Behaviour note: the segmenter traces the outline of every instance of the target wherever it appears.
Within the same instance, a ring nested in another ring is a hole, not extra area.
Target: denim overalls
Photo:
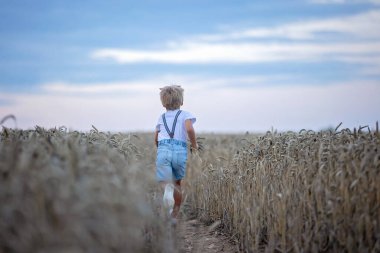
[[[167,131],[171,139],[164,139],[159,141],[158,144],[156,164],[156,176],[158,181],[170,182],[174,180],[181,180],[185,176],[187,157],[187,143],[173,138],[178,117],[182,111],[180,109],[176,115],[173,124],[171,132],[167,125],[165,115],[163,113],[162,117],[166,131]]]

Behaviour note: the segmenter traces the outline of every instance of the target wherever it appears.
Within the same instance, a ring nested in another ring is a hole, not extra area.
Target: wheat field
[[[269,131],[264,134],[243,134],[239,135],[201,134],[198,139],[204,151],[189,155],[187,175],[184,182],[185,206],[200,219],[207,223],[220,221],[219,229],[228,233],[238,244],[241,252],[380,252],[380,135],[378,129],[362,128],[346,129],[340,127],[318,132],[303,130],[296,132],[283,132]],[[65,128],[20,130],[3,127],[0,138],[0,252],[177,252],[176,238],[163,219],[159,219],[156,204],[160,199],[154,177],[155,149],[152,133],[110,133],[100,131],[94,127],[88,132],[71,131]]]

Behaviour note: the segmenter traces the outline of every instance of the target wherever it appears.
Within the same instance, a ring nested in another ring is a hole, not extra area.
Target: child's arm
[[[188,120],[185,121],[185,127],[189,138],[191,143],[191,149],[196,150],[198,149],[196,139],[195,133],[192,122],[189,118]]]
[[[158,146],[158,132],[156,129],[155,134],[155,144],[157,148]]]

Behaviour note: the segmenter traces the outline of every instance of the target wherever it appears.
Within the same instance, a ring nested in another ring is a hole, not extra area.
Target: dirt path
[[[220,252],[233,253],[238,252],[238,246],[232,242],[229,238],[218,230],[219,222],[207,226],[198,220],[182,217],[176,228],[180,248],[179,253],[213,253]]]

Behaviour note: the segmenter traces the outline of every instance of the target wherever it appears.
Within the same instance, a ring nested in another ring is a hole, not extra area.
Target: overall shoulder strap
[[[165,116],[165,112],[162,116],[165,128],[171,139],[174,137],[174,134],[177,121],[179,114],[180,116],[181,110],[179,110],[175,116],[174,122],[173,123],[172,130],[170,131],[167,124]]]

